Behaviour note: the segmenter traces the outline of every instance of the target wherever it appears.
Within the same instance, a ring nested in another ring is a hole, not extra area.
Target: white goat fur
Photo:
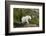
[[[31,21],[31,16],[27,15],[28,16],[23,16],[21,20],[22,20],[22,24],[23,23],[27,22],[28,25],[29,23],[28,19],[29,20],[30,19]]]

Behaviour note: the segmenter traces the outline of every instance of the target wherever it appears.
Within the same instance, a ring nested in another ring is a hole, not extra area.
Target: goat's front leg
[[[27,21],[27,24],[29,24],[29,21]]]

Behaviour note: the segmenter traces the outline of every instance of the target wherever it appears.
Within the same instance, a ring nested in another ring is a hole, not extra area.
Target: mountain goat
[[[23,23],[27,22],[25,23],[29,24],[29,22],[28,20],[31,20],[31,16],[27,15],[28,16],[23,16],[21,20],[22,20],[22,24]]]

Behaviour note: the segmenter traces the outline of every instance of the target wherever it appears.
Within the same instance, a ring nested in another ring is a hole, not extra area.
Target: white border
[[[10,5],[10,32],[20,32],[31,31],[42,31],[42,6],[38,6],[26,5]],[[20,28],[13,28],[13,8],[24,8],[35,9],[39,9],[39,27],[32,27]]]

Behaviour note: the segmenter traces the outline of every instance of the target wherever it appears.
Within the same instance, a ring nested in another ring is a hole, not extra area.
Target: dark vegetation
[[[14,27],[25,27],[23,26],[26,25],[21,23],[21,19],[23,16],[30,15],[32,19],[31,18],[30,24],[34,24],[39,25],[39,9],[31,9],[19,8],[14,8],[13,11],[14,9],[13,14],[13,16],[14,20],[13,18],[14,24],[13,23]]]

